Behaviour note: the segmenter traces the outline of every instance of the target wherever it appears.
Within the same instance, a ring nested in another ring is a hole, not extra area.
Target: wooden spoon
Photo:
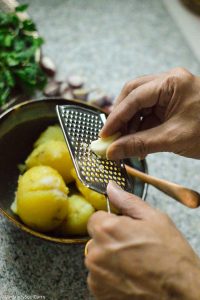
[[[195,208],[199,207],[200,203],[200,194],[195,191],[192,190],[184,187],[180,185],[170,182],[169,181],[157,178],[150,175],[137,170],[127,165],[124,167],[126,167],[127,173],[133,176],[138,178],[144,182],[150,184],[155,187],[169,196],[173,198],[177,201],[190,208]]]

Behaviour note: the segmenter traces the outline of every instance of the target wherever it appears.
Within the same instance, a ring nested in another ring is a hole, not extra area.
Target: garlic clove
[[[89,147],[90,147],[91,151],[95,153],[98,156],[105,159],[106,157],[106,153],[109,146],[117,139],[118,139],[121,134],[122,133],[118,132],[117,133],[109,137],[105,138],[99,138],[91,143]]]
[[[55,81],[52,81],[48,82],[44,89],[43,93],[45,94],[43,95],[50,97],[59,95],[59,86],[60,86],[59,82]]]
[[[50,58],[46,56],[42,56],[41,59],[40,64],[42,68],[46,73],[48,76],[53,77],[55,75],[56,71],[56,67],[54,63]]]

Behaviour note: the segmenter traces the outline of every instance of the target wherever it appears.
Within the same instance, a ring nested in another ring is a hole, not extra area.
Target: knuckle
[[[133,138],[128,140],[126,147],[125,153],[126,151],[127,156],[136,155],[140,157],[145,157],[148,153],[148,148],[145,142],[139,137],[135,137]]]
[[[94,294],[98,291],[98,287],[97,284],[93,279],[91,275],[88,275],[87,280],[87,284],[91,292],[95,293]]]
[[[95,270],[96,269],[95,266],[98,265],[101,255],[100,256],[100,251],[96,250],[92,250],[91,252],[90,250],[86,258],[85,259],[85,265],[87,268],[88,269],[91,271]]]
[[[112,234],[116,229],[118,226],[118,222],[119,224],[118,218],[117,218],[110,220],[106,220],[101,224],[100,231],[105,234],[109,235],[113,235]]]
[[[180,81],[180,79],[178,75],[172,72],[170,74],[169,72],[163,80],[161,86],[160,95],[159,100],[164,107],[168,106],[169,103],[173,96],[175,91],[179,85]]]
[[[172,69],[169,74],[169,77],[173,78],[171,79],[172,81],[177,83],[178,81],[179,83],[184,82],[190,80],[194,77],[194,75],[186,69],[182,67],[177,67],[173,69]]]
[[[89,229],[93,229],[94,233],[95,232],[97,231],[98,233],[99,224],[101,224],[102,218],[104,218],[107,213],[103,211],[98,211],[93,214],[92,215],[89,219],[87,224],[87,228]]]
[[[102,235],[102,231],[101,227],[102,227],[101,223],[95,224],[97,223],[93,224],[93,229],[94,235],[93,239],[95,237],[100,237]]]
[[[133,81],[131,80],[127,82],[124,84],[122,91],[123,89],[123,92],[128,93],[128,94],[132,91]]]
[[[182,67],[176,67],[172,69],[171,68],[170,73],[176,74],[187,75],[185,76],[189,75],[192,75],[186,68]]]
[[[179,74],[184,72],[187,70],[185,68],[181,67],[177,66],[179,67],[175,67],[170,70],[170,73],[177,74]]]
[[[148,153],[147,146],[146,144],[141,138],[137,137],[135,139],[135,146],[138,150],[138,152],[141,157],[145,157]]]
[[[122,217],[121,218],[121,223],[125,223],[127,222],[127,218],[126,216],[130,214],[130,212],[134,209],[134,205],[133,198],[132,196],[126,196],[124,199],[122,206],[121,205],[120,210],[124,216]]]
[[[171,69],[168,73],[167,72],[166,79],[170,81],[170,80],[173,81],[177,81],[181,79],[181,80],[185,78],[185,79],[189,79],[194,77],[194,75],[186,69],[182,67],[178,67]]]
[[[171,95],[173,91],[174,93],[175,85],[176,87],[179,81],[179,75],[178,77],[176,73],[169,73],[165,78],[163,81],[163,86],[162,84],[163,91],[170,95]]]
[[[172,221],[171,219],[167,214],[167,213],[160,211],[158,213],[159,219],[160,221],[160,217],[162,219],[162,223],[167,223],[165,224],[170,223],[171,225]]]

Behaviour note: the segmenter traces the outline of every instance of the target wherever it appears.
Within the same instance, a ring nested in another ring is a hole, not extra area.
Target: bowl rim
[[[77,237],[73,238],[67,237],[59,237],[49,236],[44,233],[41,233],[30,228],[25,225],[17,220],[4,210],[0,207],[0,213],[4,216],[13,224],[18,228],[32,236],[51,242],[57,243],[60,244],[85,244],[90,238],[89,236]],[[24,106],[26,106],[30,104],[38,103],[42,101],[51,102],[56,100],[61,101],[59,100],[66,101],[73,101],[74,103],[78,103],[88,107],[88,106],[100,110],[105,113],[105,111],[97,106],[91,104],[80,100],[69,99],[65,99],[61,97],[53,97],[49,98],[40,98],[31,100],[27,100],[10,107],[4,111],[0,114],[0,121],[12,112]],[[144,200],[146,199],[148,188],[148,184],[144,182],[144,187],[142,197],[143,201]],[[148,173],[148,167],[145,158],[142,162],[144,169],[145,173]]]

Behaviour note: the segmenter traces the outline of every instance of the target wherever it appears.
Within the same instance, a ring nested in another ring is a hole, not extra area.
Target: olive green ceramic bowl
[[[27,227],[17,216],[12,213],[10,206],[14,199],[15,192],[17,187],[17,180],[19,175],[18,164],[23,163],[32,150],[33,144],[43,130],[44,130],[50,125],[58,123],[55,107],[57,104],[78,103],[86,107],[85,103],[76,101],[52,98],[54,99],[44,99],[24,102],[9,109],[0,115],[0,212],[14,224],[24,231],[36,237],[58,243],[65,243],[69,244],[82,243],[86,242],[89,238],[88,236],[82,237],[71,237],[61,238],[49,233],[40,233]],[[146,194],[147,186],[143,183],[135,179],[134,182],[134,193],[144,199]],[[140,161],[132,159],[128,163],[142,171],[146,172],[146,166],[145,161]]]

